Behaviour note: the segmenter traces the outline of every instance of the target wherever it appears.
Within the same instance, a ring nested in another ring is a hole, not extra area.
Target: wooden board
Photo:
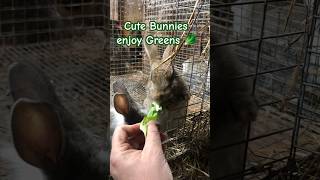
[[[118,4],[118,0],[110,0],[110,18],[111,20],[115,20],[115,21],[119,20]]]

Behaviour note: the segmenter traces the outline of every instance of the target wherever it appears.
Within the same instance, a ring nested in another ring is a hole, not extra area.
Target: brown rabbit
[[[159,66],[162,60],[166,59],[171,54],[173,50],[173,46],[167,46],[163,54],[162,58],[160,57],[157,46],[153,45],[145,45],[145,49],[147,57],[150,62],[151,70],[147,86],[147,96],[144,102],[144,108],[149,109],[153,101],[161,105],[163,109],[161,113],[158,121],[160,125],[161,130],[164,131],[170,130],[177,127],[186,117],[187,106],[190,95],[186,85],[182,78],[178,75],[174,68],[173,63],[169,61]]]

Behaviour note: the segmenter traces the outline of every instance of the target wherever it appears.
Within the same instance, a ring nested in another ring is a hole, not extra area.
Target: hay
[[[320,175],[320,153],[316,152],[304,158],[297,161],[295,164],[291,163],[291,165],[285,167],[278,170],[269,172],[269,176],[268,174],[263,180],[272,180],[285,179],[289,179],[289,178],[302,180],[304,179],[315,180],[319,179]]]
[[[174,179],[209,179],[208,166],[209,135],[209,127],[210,111],[194,114],[188,117],[183,127],[170,134],[169,137],[175,137],[168,140],[165,144],[165,153],[172,171]]]

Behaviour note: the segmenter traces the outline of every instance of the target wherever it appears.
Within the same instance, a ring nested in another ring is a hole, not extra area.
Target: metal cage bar
[[[300,127],[294,117],[299,118],[305,117],[310,120],[319,118],[316,111],[310,106],[303,108],[301,106],[301,102],[311,101],[311,95],[304,99],[297,92],[297,88],[292,95],[286,97],[285,90],[287,85],[286,78],[281,78],[281,76],[286,77],[290,77],[289,73],[296,69],[301,69],[304,64],[311,64],[302,56],[304,53],[299,50],[306,50],[306,43],[300,39],[311,38],[312,29],[307,29],[300,25],[295,28],[288,28],[286,32],[280,31],[269,33],[274,29],[281,27],[284,16],[276,16],[275,9],[289,6],[286,1],[243,1],[239,2],[235,1],[219,1],[211,1],[213,8],[220,13],[219,17],[212,13],[211,14],[213,21],[213,27],[220,28],[224,31],[217,31],[217,35],[224,36],[226,40],[212,45],[212,48],[221,46],[234,45],[238,48],[238,56],[249,57],[242,54],[248,53],[245,48],[252,48],[252,54],[257,53],[260,60],[261,66],[257,66],[257,60],[246,59],[239,58],[239,60],[245,63],[249,67],[247,73],[237,77],[232,78],[233,80],[257,77],[257,83],[252,91],[256,92],[260,109],[272,109],[277,107],[282,104],[284,98],[289,102],[289,110],[285,112],[291,117],[291,120],[285,120],[289,123],[285,127],[276,129],[276,130],[252,136],[248,136],[247,140],[230,144],[220,148],[225,148],[236,145],[250,143],[249,147],[254,147],[255,142],[262,141],[271,141],[273,137],[292,132],[294,134],[298,133],[296,128]],[[300,59],[294,58],[288,59],[289,63],[283,63],[285,58],[279,58],[281,51],[275,53],[277,59],[274,63],[282,63],[281,66],[267,67],[267,62],[273,60],[266,58],[267,53],[265,49],[270,49],[271,42],[277,47],[285,46],[284,44],[280,46],[273,42],[279,42],[286,38],[291,39],[295,46],[290,53],[291,58],[295,52],[296,52]],[[248,169],[254,168],[254,166],[249,166],[251,153],[247,158],[245,166],[247,170],[238,173],[236,177],[244,176],[249,179],[263,179],[256,176],[250,176],[253,172],[248,172]],[[303,4],[296,3],[290,17],[291,23],[296,24],[295,13],[299,14],[299,9],[306,9],[308,13],[312,8]],[[287,166],[284,162],[291,158],[291,152],[294,148],[294,142],[291,146],[287,146],[287,152],[285,158],[278,157],[285,161],[275,161],[272,166],[277,166],[278,162],[282,162],[282,166]],[[239,28],[240,33],[233,28],[235,19],[238,15],[240,26],[244,26],[248,29],[243,29]],[[304,81],[299,85],[317,88],[318,84],[310,83]],[[272,84],[276,82],[280,86],[278,91],[273,90]],[[242,13],[249,10],[252,7],[253,10],[250,17]],[[310,18],[310,14],[304,13],[300,16],[305,19]],[[270,91],[269,98],[265,98],[261,93],[267,92]],[[303,109],[304,114],[294,115],[301,108]],[[264,126],[256,124],[250,131]],[[260,173],[266,171],[269,167],[260,169]],[[253,34],[251,30],[260,28],[261,29]],[[264,167],[262,160],[258,167]],[[269,77],[272,86],[267,86],[264,84],[269,84]],[[310,46],[307,51],[315,51]],[[315,133],[317,128],[312,126],[312,129]],[[283,8],[281,12],[284,14],[287,12]],[[274,19],[273,26],[270,26],[272,19]],[[302,127],[306,128],[308,124],[304,124]],[[238,14],[235,9],[242,11]],[[259,18],[264,20],[256,21],[254,21]],[[315,82],[317,76],[313,76]],[[273,112],[277,114],[281,114],[281,112]],[[300,138],[292,136],[293,139]],[[231,15],[233,19],[227,17]],[[261,33],[263,31],[267,32],[265,34]],[[317,99],[316,95],[312,99]],[[291,139],[286,141],[291,143]],[[316,18],[317,14],[312,16]],[[277,118],[271,116],[274,120]],[[256,170],[254,173],[259,174]],[[309,33],[309,37],[305,36]],[[299,137],[303,139],[307,137]],[[274,12],[271,15],[270,11]],[[255,24],[252,22],[259,22]],[[266,23],[266,26],[262,25]],[[310,94],[310,90],[307,91]]]

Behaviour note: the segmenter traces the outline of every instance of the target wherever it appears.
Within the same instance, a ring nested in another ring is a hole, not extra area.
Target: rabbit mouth
[[[177,105],[175,104],[185,100],[185,98],[179,95],[174,94],[173,95],[171,91],[166,92],[168,93],[159,94],[154,97],[154,98],[157,102],[158,103],[163,107],[163,108],[168,109],[171,107]]]

